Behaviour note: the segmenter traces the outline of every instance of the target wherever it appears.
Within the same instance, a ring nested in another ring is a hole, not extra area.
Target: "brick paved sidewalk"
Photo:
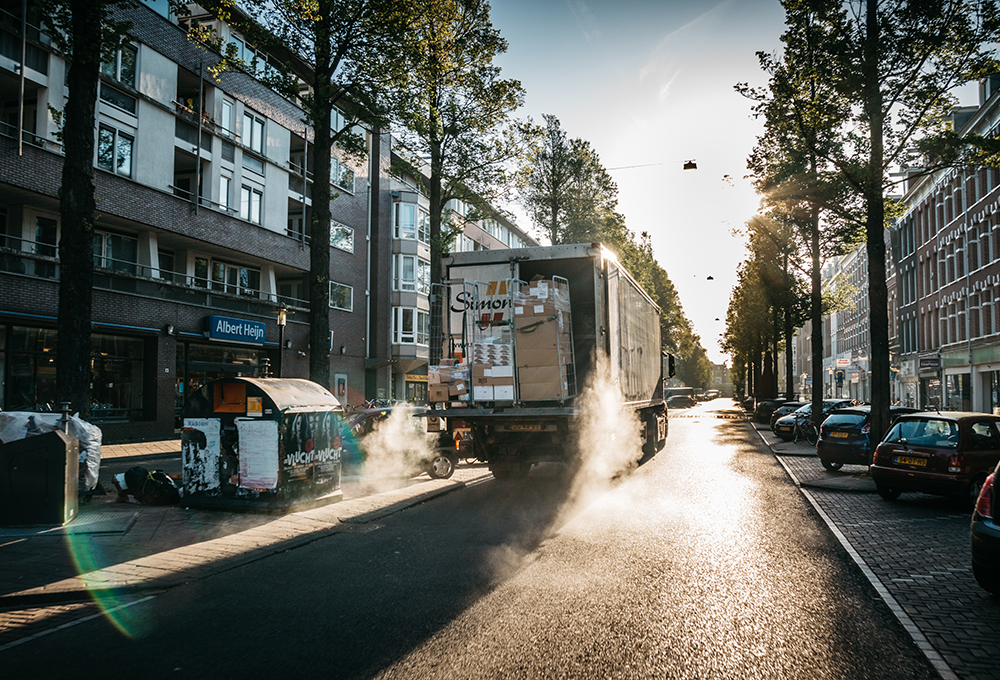
[[[969,539],[970,512],[956,500],[914,493],[903,494],[897,502],[886,502],[878,496],[864,466],[845,466],[838,472],[825,471],[817,457],[789,451],[767,430],[757,429],[772,453],[864,572],[884,600],[938,670],[942,678],[1000,680],[1000,668],[995,661],[1000,650],[1000,601],[979,588],[971,575]]]

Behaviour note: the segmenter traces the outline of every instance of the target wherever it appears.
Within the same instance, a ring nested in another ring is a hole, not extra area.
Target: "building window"
[[[330,307],[336,309],[350,312],[353,311],[353,291],[352,287],[342,284],[334,282],[330,282]]]
[[[337,223],[331,223],[331,246],[351,253],[354,253],[354,230],[350,227]]]
[[[219,208],[225,211],[230,211],[230,202],[232,178],[221,174],[220,179]]]
[[[110,61],[102,63],[101,68],[102,73],[109,78],[129,87],[135,88],[137,55],[137,49],[133,46],[127,45],[116,52],[114,58]]]
[[[336,187],[344,190],[350,193],[354,193],[354,171],[342,163],[337,159],[333,157],[331,165],[331,183]]]
[[[264,154],[264,120],[261,118],[249,112],[245,112],[243,118],[243,130],[242,143],[250,149],[262,155]]]
[[[393,215],[394,219],[395,237],[402,239],[417,239],[422,242],[429,243],[429,234],[430,228],[429,213],[415,204],[407,203],[396,203]]]
[[[94,267],[120,271],[135,275],[137,270],[136,266],[138,249],[136,238],[107,232],[95,231],[93,235]]]
[[[394,289],[401,291],[414,291],[426,294],[430,293],[430,262],[413,255],[397,255],[394,259]]]
[[[241,186],[240,218],[256,224],[261,224],[261,211],[262,193],[259,189],[245,185]]]
[[[393,343],[398,344],[410,344],[427,345],[429,340],[429,313],[418,309],[397,306],[394,310],[393,321]]]
[[[100,96],[101,100],[116,107],[124,110],[134,116],[137,111],[137,100],[133,97],[103,82],[100,85]]]
[[[133,137],[120,131],[105,125],[100,125],[97,148],[97,163],[98,167],[125,177],[132,177],[132,162],[134,141]]]
[[[221,131],[224,136],[232,138],[235,135],[233,129],[234,103],[223,98],[222,105],[222,111],[220,123]]]
[[[258,298],[260,294],[260,270],[253,268],[212,260],[211,265],[211,289],[231,294]]]
[[[9,353],[10,375],[6,393],[6,408],[13,410],[37,410],[47,405],[54,410],[58,407],[56,387],[56,363],[57,335],[55,330],[14,326],[11,330]]]
[[[117,336],[94,334],[92,338],[92,375],[91,410],[95,420],[99,422],[103,420],[137,418],[142,416],[143,373],[144,349],[142,340]]]
[[[175,256],[173,252],[164,250],[158,250],[158,269],[156,275],[161,279],[168,281],[175,281]]]

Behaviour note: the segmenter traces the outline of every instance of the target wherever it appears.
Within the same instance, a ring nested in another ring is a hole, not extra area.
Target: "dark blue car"
[[[839,470],[844,464],[871,465],[870,405],[860,405],[839,409],[831,413],[822,423],[817,444],[817,452],[823,466],[829,470]],[[899,415],[917,412],[917,409],[893,405],[890,409],[890,425]],[[881,441],[881,434],[876,441]]]

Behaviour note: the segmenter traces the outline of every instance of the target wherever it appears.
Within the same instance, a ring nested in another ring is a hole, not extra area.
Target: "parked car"
[[[884,499],[895,500],[902,492],[913,491],[961,498],[971,506],[975,504],[986,479],[1000,461],[1000,416],[969,412],[923,412],[899,417],[876,449],[870,473],[878,492]]]
[[[757,401],[754,407],[753,420],[759,423],[769,423],[771,414],[774,409],[782,405],[786,401],[783,399],[762,399]]]
[[[439,433],[426,433],[426,419],[418,416],[419,410],[408,407],[384,408],[362,409],[349,415],[346,422],[350,435],[344,438],[342,464],[346,474],[358,474],[364,471],[370,459],[382,453],[368,450],[372,445],[391,446],[390,458],[381,468],[395,473],[418,474],[425,472],[431,477],[437,479],[446,479],[452,477],[460,455],[452,440],[444,441]],[[405,421],[403,429],[393,442],[379,442],[372,438],[380,426],[385,424],[394,412],[400,410],[404,413]]]
[[[774,432],[775,423],[778,419],[793,412],[805,405],[808,402],[800,401],[787,401],[783,403],[772,412],[770,420],[770,429]]]
[[[686,408],[694,406],[696,403],[692,397],[685,395],[675,395],[668,398],[666,403],[668,408]]]
[[[1000,596],[1000,524],[994,518],[994,514],[1000,508],[997,504],[1000,500],[997,496],[994,483],[1000,470],[1000,462],[997,467],[985,480],[976,503],[971,524],[971,550],[973,574],[978,584],[985,590],[996,596]]]
[[[823,422],[820,428],[817,444],[817,452],[823,466],[829,470],[839,470],[844,464],[871,465],[870,436],[870,415],[871,407],[867,405],[858,405],[839,409],[831,413]],[[890,423],[902,414],[917,413],[917,409],[893,405],[890,409]]]
[[[810,402],[791,413],[776,420],[772,431],[783,441],[790,441],[794,438],[796,425],[812,420],[812,403]],[[853,401],[848,399],[830,399],[822,401],[822,420],[833,410],[853,405]]]

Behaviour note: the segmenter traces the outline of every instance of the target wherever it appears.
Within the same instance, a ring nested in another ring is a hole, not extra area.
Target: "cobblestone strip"
[[[944,680],[958,680],[959,677],[923,634],[920,629],[884,585],[853,546],[823,509],[809,489],[800,489],[837,539],[856,563],[880,596],[910,635],[916,645],[925,655]]]

